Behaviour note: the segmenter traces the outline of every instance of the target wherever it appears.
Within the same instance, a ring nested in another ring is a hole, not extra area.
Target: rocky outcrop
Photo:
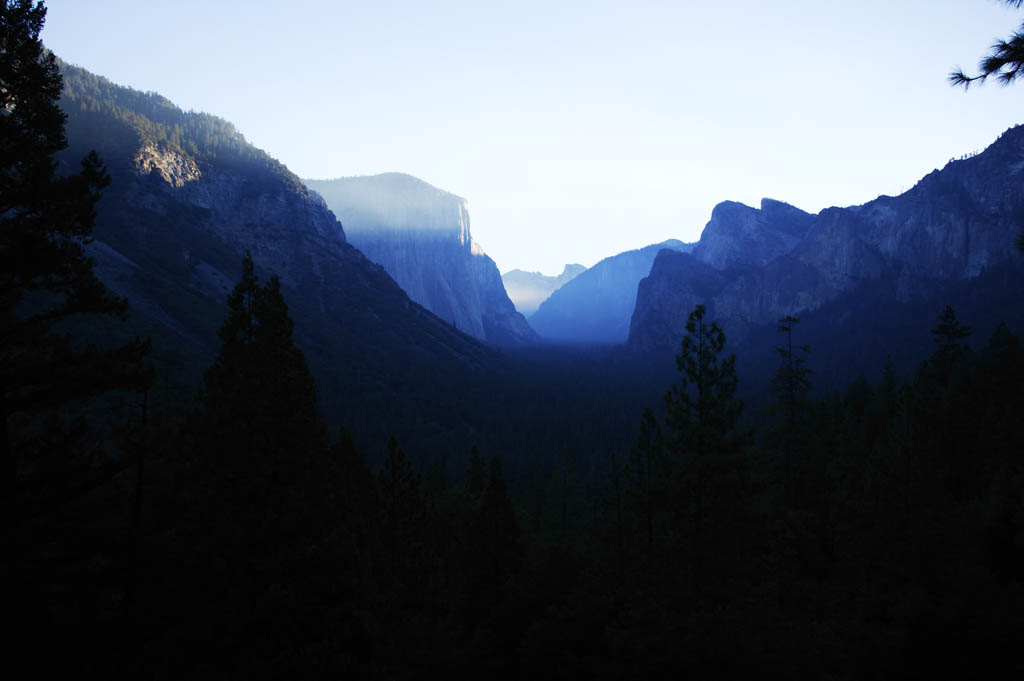
[[[320,181],[306,179],[306,185],[319,194],[344,225],[350,241],[370,259],[384,267],[411,298],[459,329],[492,345],[520,345],[536,342],[536,335],[516,309],[506,293],[497,267],[472,238],[467,202],[462,198],[436,188],[414,177],[398,173]]]
[[[528,319],[553,292],[587,269],[583,266],[578,264],[567,264],[561,274],[556,276],[546,276],[539,272],[529,272],[517,269],[502,274],[502,279],[506,292],[518,311]]]
[[[677,343],[684,333],[687,314],[698,301],[704,303],[738,343],[752,327],[769,325],[786,314],[808,314],[868,289],[878,302],[906,303],[970,280],[1018,256],[1013,244],[1024,218],[1024,127],[1008,130],[985,153],[952,163],[922,179],[915,187],[898,197],[883,196],[862,206],[826,209],[815,217],[778,201],[764,200],[760,210],[730,202],[717,205],[692,258],[660,257],[646,280],[641,282],[629,334],[629,347],[644,351]],[[828,307],[841,315],[842,305]]]
[[[720,271],[698,260],[688,253],[664,249],[658,252],[650,271],[638,284],[636,300],[636,309],[631,318],[649,320],[646,332],[641,338],[631,339],[635,348],[644,350],[669,346],[678,342],[679,336],[672,322],[680,317],[684,319],[697,304],[713,298],[728,282],[728,277]],[[717,311],[712,309],[710,314],[715,315]]]
[[[496,354],[410,299],[380,265],[374,264],[348,242],[342,226],[325,204],[281,164],[249,144],[226,122],[204,114],[184,113],[158,95],[122,88],[75,67],[63,65],[69,148],[58,160],[70,170],[89,149],[97,149],[113,178],[97,206],[97,220],[90,251],[102,282],[130,302],[132,331],[154,338],[154,363],[176,381],[196,384],[219,348],[218,330],[226,313],[225,297],[238,279],[243,253],[251,252],[261,277],[278,276],[294,322],[296,340],[313,370],[324,415],[332,423],[346,423],[356,434],[382,440],[401,409],[415,409],[425,420],[467,431],[463,414],[426,404],[423,395],[437,392],[442,379],[458,386],[461,380],[496,366]]]
[[[138,173],[143,175],[155,173],[166,183],[177,188],[181,188],[187,183],[201,179],[202,175],[195,160],[175,151],[159,148],[155,143],[146,143],[138,151],[133,159],[133,164]]]
[[[530,320],[531,325],[544,339],[563,343],[614,344],[625,342],[629,331],[629,324],[636,299],[637,284],[648,275],[658,253],[663,250],[686,252],[692,249],[693,245],[674,240],[664,242],[605,258],[560,288],[542,303]]]
[[[716,206],[693,252],[697,259],[719,269],[728,269],[764,265],[776,257],[791,250],[806,232],[814,217],[786,203],[766,198],[762,200],[760,211],[737,202],[725,201]]]

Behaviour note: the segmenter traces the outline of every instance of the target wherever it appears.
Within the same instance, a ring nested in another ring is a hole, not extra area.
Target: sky
[[[604,257],[666,239],[697,240],[716,203],[730,199],[757,206],[763,196],[782,200],[808,211],[864,203],[881,194],[898,194],[950,159],[982,150],[1006,129],[1024,121],[1024,84],[953,89],[945,78],[956,65],[971,72],[994,40],[1008,37],[1024,20],[1024,13],[993,0],[723,1],[419,2],[312,0],[49,0],[43,40],[60,57],[122,85],[162,94],[184,109],[208,112],[229,120],[251,141],[302,177],[321,179],[395,171],[408,173],[469,200],[472,234],[503,272],[515,268],[557,275],[569,261],[590,266]]]

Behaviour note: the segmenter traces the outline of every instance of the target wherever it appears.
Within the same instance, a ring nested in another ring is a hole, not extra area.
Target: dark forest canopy
[[[880,305],[881,296],[856,300],[830,348],[807,342],[835,319],[787,316],[736,348],[704,304],[693,306],[672,360],[640,362],[608,349],[487,356],[508,366],[488,373],[457,402],[457,381],[408,398],[410,381],[349,383],[352,400],[372,400],[409,431],[439,433],[427,455],[391,432],[361,449],[348,430],[327,427],[317,409],[317,383],[298,340],[302,332],[279,276],[260,272],[248,254],[231,263],[232,284],[218,302],[219,331],[199,392],[161,393],[144,372],[117,374],[78,347],[101,327],[51,324],[67,313],[117,313],[125,306],[97,282],[82,251],[106,177],[96,158],[88,158],[81,174],[55,178],[53,156],[64,148],[63,115],[53,106],[61,86],[55,63],[38,45],[42,5],[2,0],[0,93],[32,96],[0,108],[2,226],[4,427],[11,457],[0,532],[4,614],[12,626],[0,666],[10,678],[79,676],[88,668],[116,678],[293,677],[419,678],[428,676],[632,678],[665,676],[856,679],[1021,676],[1024,666],[1017,650],[1024,625],[1024,390],[1024,352],[1013,329],[990,320],[994,309],[1013,313],[1015,269],[990,271],[984,288],[963,287],[949,303],[919,298],[912,306]],[[82,125],[114,121],[128,151],[142,139],[192,155],[187,146],[207,125],[212,152],[194,151],[203,162],[277,163],[250,150],[239,135],[216,118],[192,125],[158,96],[139,94],[130,107],[96,101],[109,114]],[[44,367],[53,398],[29,416],[20,409],[32,386],[14,382],[29,359]],[[871,364],[869,378],[827,379],[810,367],[828,351],[834,362]],[[438,419],[456,403],[479,446],[446,439]],[[146,344],[133,342],[119,358],[137,369]],[[905,371],[877,357],[880,346],[901,354]],[[49,371],[54,354],[72,365],[75,371]],[[76,399],[114,387],[103,400]]]

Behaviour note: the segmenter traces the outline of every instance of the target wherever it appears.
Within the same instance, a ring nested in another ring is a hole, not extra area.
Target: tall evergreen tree
[[[141,364],[150,344],[137,340],[109,350],[73,343],[65,323],[82,315],[125,315],[126,302],[110,294],[94,274],[93,263],[84,252],[94,225],[96,200],[109,179],[99,158],[92,152],[83,160],[80,173],[57,177],[54,155],[68,146],[64,131],[66,117],[57,104],[63,85],[54,55],[44,48],[39,36],[47,12],[42,3],[25,0],[1,0],[0,5],[0,273],[0,495],[7,495],[13,480],[14,466],[8,422],[13,413],[48,410],[73,400],[120,388],[136,388],[146,385],[148,377]]]
[[[938,324],[931,331],[939,355],[951,358],[963,351],[965,347],[963,341],[971,335],[971,327],[960,323],[954,310],[950,305],[946,305],[940,316]]]
[[[788,315],[779,320],[777,331],[786,335],[786,345],[776,348],[776,352],[780,358],[780,366],[773,378],[772,386],[790,424],[795,427],[799,409],[805,403],[807,394],[810,388],[810,381],[808,377],[812,372],[806,365],[806,357],[810,351],[810,345],[799,345],[794,349],[792,337],[793,327],[800,322],[798,318]]]
[[[465,487],[471,502],[474,506],[478,503],[485,490],[486,484],[486,472],[484,462],[476,445],[472,445],[470,453],[469,462]]]
[[[339,549],[349,528],[358,543],[363,527],[344,527],[343,468],[348,462],[330,457],[326,428],[316,412],[315,385],[302,353],[292,341],[292,322],[276,276],[261,286],[251,256],[243,258],[241,279],[228,297],[229,310],[220,331],[221,351],[206,373],[202,408],[194,424],[195,450],[183,472],[184,503],[180,525],[187,575],[180,601],[205,625],[187,633],[215,651],[219,671],[228,668],[265,671],[261,666],[300,656],[295,652],[318,632],[334,598],[352,585],[336,581],[355,579],[359,565],[350,565]]]
[[[397,582],[407,584],[417,580],[420,576],[415,574],[416,563],[421,556],[424,530],[424,510],[419,478],[397,440],[392,435],[387,444],[387,452],[382,469],[378,477],[378,483],[384,515],[384,529],[389,557],[390,577]]]
[[[639,520],[648,556],[653,552],[655,539],[655,518],[663,511],[665,488],[669,472],[665,457],[662,432],[659,424],[652,410],[648,407],[643,414],[637,444],[633,449],[628,469],[627,494],[628,505]]]
[[[247,253],[243,258],[241,279],[228,298],[229,312],[220,330],[221,351],[205,375],[204,405],[210,436],[222,439],[215,456],[229,457],[238,454],[246,459],[245,465],[279,466],[284,460],[307,456],[314,451],[322,451],[327,441],[326,430],[317,413],[314,381],[301,351],[294,344],[292,337],[293,325],[276,276],[272,276],[265,285],[260,287],[252,257]]]
[[[686,326],[687,334],[682,341],[681,353],[676,356],[677,369],[682,373],[680,383],[672,387],[665,396],[666,406],[666,424],[669,430],[668,445],[675,453],[689,455],[698,460],[708,456],[737,452],[743,440],[735,430],[742,410],[742,402],[735,398],[738,381],[735,369],[736,357],[732,355],[721,358],[726,342],[726,337],[715,321],[709,324],[704,321],[706,307],[698,304],[690,314]]]
[[[463,564],[465,583],[463,614],[465,627],[473,642],[471,654],[482,669],[489,669],[499,673],[514,649],[510,615],[516,604],[510,601],[515,579],[522,569],[524,554],[517,518],[503,478],[500,460],[492,456],[489,466],[486,486],[477,512],[468,525],[463,548]]]
[[[735,369],[736,355],[721,357],[727,341],[716,322],[706,323],[706,306],[698,304],[688,317],[686,330],[676,362],[682,377],[666,394],[666,445],[672,457],[677,495],[676,509],[679,537],[687,537],[685,551],[690,555],[694,586],[703,590],[713,564],[721,568],[722,561],[734,559],[725,555],[741,539],[734,522],[742,512],[745,477],[743,455],[746,438],[737,428],[743,405],[735,396],[738,381]]]
[[[784,488],[787,501],[792,505],[799,502],[803,464],[803,456],[806,440],[802,433],[803,418],[810,386],[809,376],[812,372],[806,365],[806,357],[810,351],[809,345],[799,345],[794,349],[792,337],[794,326],[800,321],[796,317],[788,315],[779,320],[777,331],[786,335],[785,346],[775,348],[781,363],[772,381],[772,387],[776,395],[776,403],[785,418],[778,444],[781,449]]]
[[[519,571],[524,553],[520,541],[520,532],[514,509],[503,478],[500,460],[496,457],[491,457],[486,486],[478,511],[471,524],[469,536],[469,555],[471,562],[469,573],[470,587],[476,598],[476,604],[491,607],[497,604],[510,576]]]

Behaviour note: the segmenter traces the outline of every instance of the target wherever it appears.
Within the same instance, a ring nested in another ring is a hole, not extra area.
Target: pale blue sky
[[[982,149],[1008,127],[1024,121],[1024,83],[1006,88],[991,83],[966,93],[947,84],[946,75],[958,63],[970,72],[994,39],[1008,36],[1024,15],[991,0],[863,0],[856,2],[735,0],[731,2],[351,2],[323,0],[49,0],[44,40],[59,56],[121,84],[162,93],[183,108],[210,112],[232,121],[249,139],[304,177],[322,178],[402,171],[469,199],[473,235],[504,271],[515,267],[557,274],[567,261],[591,265],[603,257],[668,238],[696,241],[715,204],[728,199],[755,205],[766,195],[812,211],[900,192],[952,157]]]

